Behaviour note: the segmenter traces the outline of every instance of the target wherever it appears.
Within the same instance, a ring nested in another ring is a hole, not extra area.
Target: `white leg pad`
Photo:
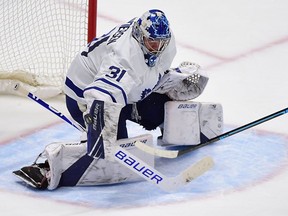
[[[79,159],[87,153],[87,143],[63,143],[60,142],[47,145],[45,149],[42,154],[43,158],[47,159],[50,167],[50,179],[48,187],[49,190],[52,190],[58,187],[61,177],[62,173],[67,169]],[[143,179],[137,175],[129,170],[118,162],[109,160],[101,159],[94,159],[94,160],[87,169],[78,182],[77,185],[92,185],[111,184],[123,182],[128,181],[138,181]],[[135,142],[139,140],[144,143],[151,146],[153,145],[153,139],[152,135],[148,134],[144,134],[136,137],[125,139],[118,140],[116,144],[124,148],[154,168],[154,156],[146,153],[142,151],[135,147]]]
[[[201,143],[200,133],[209,139],[210,139],[221,134],[223,130],[223,112],[221,104],[217,103],[204,103],[188,101],[170,101],[165,104],[165,114],[163,136],[161,143],[167,145],[195,145]]]
[[[86,154],[86,150],[87,146],[86,143],[81,143],[77,142],[73,143],[69,143],[55,142],[57,143],[52,143],[46,146],[45,150],[43,151],[42,156],[43,157],[47,159],[50,167],[50,180],[48,185],[48,189],[51,190],[57,188],[60,181],[61,175],[64,171],[81,157]]]

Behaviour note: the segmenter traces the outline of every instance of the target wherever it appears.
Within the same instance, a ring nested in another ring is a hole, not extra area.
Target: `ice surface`
[[[168,175],[173,175],[207,154],[215,159],[215,168],[175,193],[169,194],[163,192],[147,182],[96,187],[60,188],[54,191],[35,191],[20,183],[10,172],[32,162],[45,145],[51,142],[79,139],[79,133],[74,129],[29,99],[0,95],[0,114],[1,118],[0,137],[0,205],[1,215],[94,215],[183,215],[227,215],[244,216],[251,215],[271,216],[283,216],[288,214],[287,200],[288,196],[287,130],[288,116],[282,116],[247,131],[243,132],[174,160],[157,158],[156,168]],[[244,0],[240,1],[184,0],[180,1],[148,0],[131,1],[127,0],[98,0],[98,27],[97,34],[101,35],[117,24],[140,15],[148,8],[159,8],[166,12],[176,37],[178,52],[173,65],[177,66],[182,60],[190,60],[198,63],[209,72],[210,80],[204,92],[196,101],[222,102],[224,112],[225,131],[245,124],[287,107],[287,77],[288,36],[287,15],[288,4],[285,0],[273,1],[268,0],[258,1]],[[67,115],[62,96],[47,101]],[[131,135],[141,133],[141,128],[130,129]]]

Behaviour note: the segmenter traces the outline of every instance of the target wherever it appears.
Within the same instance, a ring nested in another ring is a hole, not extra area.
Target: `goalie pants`
[[[126,123],[126,119],[137,123],[143,126],[147,130],[153,130],[155,129],[164,122],[164,104],[168,101],[172,101],[167,95],[163,94],[155,93],[151,93],[151,94],[141,101],[140,101],[135,104],[129,104],[122,108],[119,118],[117,139],[128,138]],[[77,101],[71,98],[66,95],[66,104],[67,108],[71,115],[74,120],[84,127],[85,125],[83,118],[83,112],[79,108]]]

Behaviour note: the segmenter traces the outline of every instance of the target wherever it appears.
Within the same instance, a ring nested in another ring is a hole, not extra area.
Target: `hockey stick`
[[[201,159],[201,160],[190,166],[185,170],[176,176],[174,177],[168,177],[164,175],[144,162],[127,151],[123,148],[117,147],[114,155],[116,160],[117,161],[143,178],[147,181],[155,185],[164,191],[168,192],[172,192],[187,184],[210,169],[214,164],[214,163],[211,157],[205,157]],[[140,142],[139,140],[135,142]]]
[[[211,157],[206,157],[188,167],[188,168],[175,177],[167,177],[155,169],[150,166],[145,162],[141,160],[137,157],[124,149],[125,144],[118,145],[120,146],[115,146],[115,150],[114,157],[116,161],[120,163],[147,181],[155,185],[166,192],[170,192],[174,191],[187,184],[210,169],[214,165],[213,161]],[[84,131],[83,127],[79,127],[72,122],[63,114],[39,98],[28,91],[20,85],[15,85],[14,89],[19,91],[47,109],[52,112],[59,117],[72,126],[80,131]],[[135,141],[142,143],[140,140]],[[22,178],[24,181],[26,180]]]
[[[53,107],[48,104],[44,101],[30,92],[24,88],[19,84],[17,84],[14,86],[14,90],[18,91],[24,95],[27,96],[45,108],[59,117],[63,120],[71,125],[80,131],[85,131],[85,129],[79,124],[75,124],[70,120],[63,114],[59,111]]]
[[[169,158],[175,158],[187,153],[195,150],[208,145],[215,142],[226,138],[255,126],[270,120],[285,114],[288,112],[288,107],[284,109],[259,119],[247,124],[227,132],[223,134],[211,139],[207,142],[196,145],[190,146],[185,149],[181,150],[169,150],[154,148],[138,142],[135,143],[136,147],[150,154],[157,156]]]

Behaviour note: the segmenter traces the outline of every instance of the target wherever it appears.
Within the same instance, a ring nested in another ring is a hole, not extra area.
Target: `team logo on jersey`
[[[146,89],[142,91],[141,96],[141,100],[142,100],[148,96],[151,92],[152,90],[150,88],[146,88]],[[163,76],[159,73],[157,82],[156,85],[152,88],[155,89],[160,82],[160,81],[162,77]]]
[[[143,90],[141,94],[141,99],[142,101],[145,97],[146,99],[147,94],[148,96],[151,91],[151,89],[150,88],[146,88],[148,89]]]

